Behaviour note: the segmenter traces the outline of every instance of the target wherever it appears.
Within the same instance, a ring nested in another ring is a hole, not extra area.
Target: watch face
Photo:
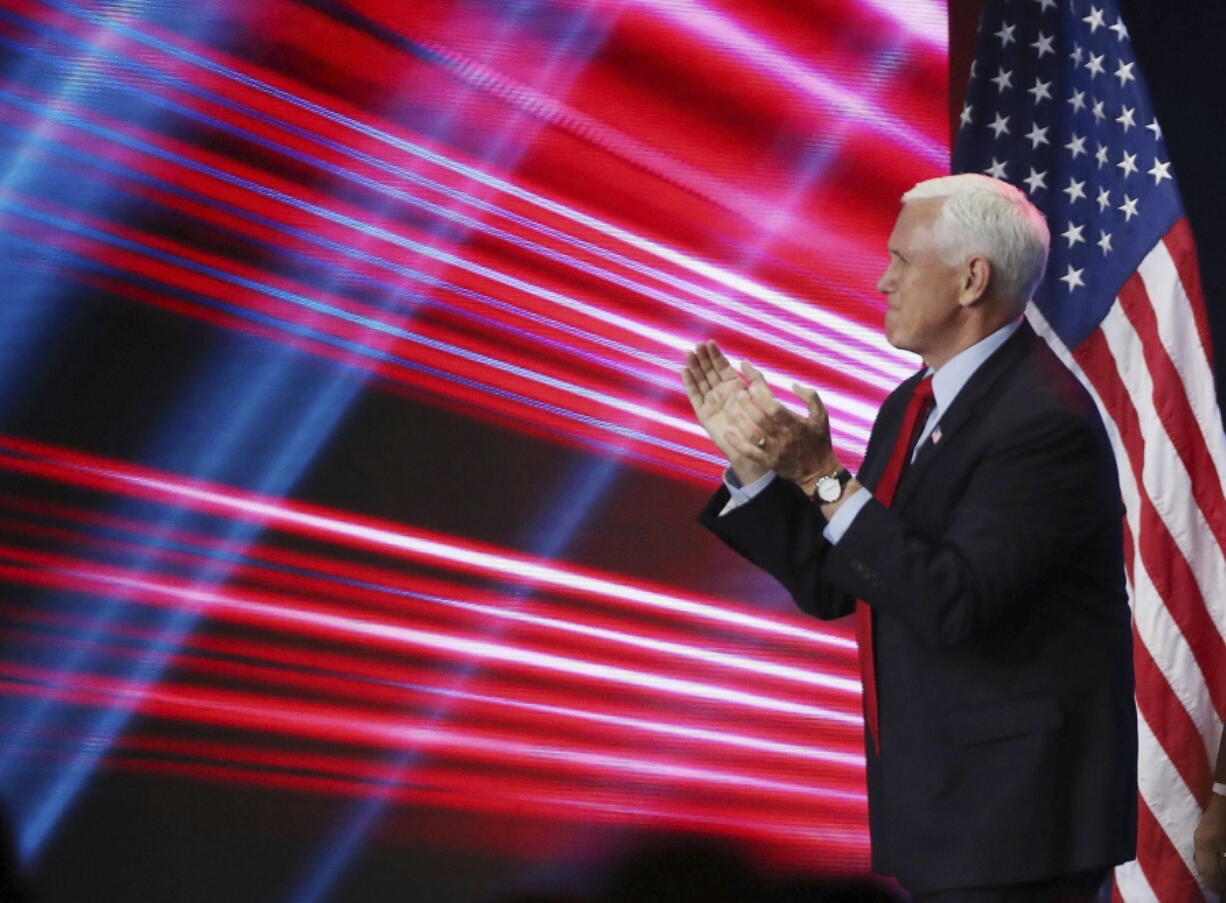
[[[838,500],[842,494],[843,488],[837,477],[829,476],[825,476],[818,480],[816,486],[816,494],[823,502],[830,503]]]

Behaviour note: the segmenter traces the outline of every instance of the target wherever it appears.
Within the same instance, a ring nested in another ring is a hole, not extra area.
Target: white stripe
[[[1226,619],[1226,600],[1220,591],[1226,584],[1226,559],[1199,507],[1192,502],[1189,489],[1192,478],[1175,450],[1155,408],[1153,381],[1144,361],[1140,338],[1117,303],[1103,320],[1101,328],[1137,412],[1145,445],[1143,472],[1144,489],[1189,567],[1213,622],[1222,636]],[[1163,386],[1164,393],[1181,388]]]
[[[1157,738],[1144,718],[1138,718],[1138,736],[1142,762],[1146,762],[1148,766],[1139,770],[1138,779],[1140,793],[1177,854],[1193,876],[1200,880],[1193,861],[1193,832],[1201,814],[1200,807],[1181,779],[1177,770],[1166,756]],[[1201,889],[1204,894],[1207,889],[1201,884]]]
[[[1207,757],[1212,755],[1210,734],[1216,718],[1203,676],[1182,633],[1154,585],[1139,554],[1140,541],[1139,488],[1134,479],[1117,426],[1104,407],[1101,397],[1038,310],[1032,306],[1028,313],[1029,320],[1088,389],[1098,405],[1114,449],[1121,476],[1121,490],[1135,543],[1133,605],[1136,632],[1199,730]],[[1191,837],[1201,813],[1193,795],[1144,718],[1138,716],[1139,751],[1138,780],[1140,792],[1166,834],[1182,858],[1192,868],[1189,858]],[[1116,870],[1121,892],[1128,903],[1159,900],[1135,862]],[[1148,370],[1134,359],[1130,370],[1148,382]],[[1150,458],[1150,446],[1146,444],[1146,471]],[[1137,404],[1136,390],[1129,388]],[[1121,369],[1116,355],[1116,370]]]
[[[1117,867],[1114,876],[1121,895],[1125,903],[1162,903],[1153,890],[1137,861],[1133,860]]]
[[[1191,478],[1171,444],[1153,406],[1153,384],[1143,359],[1139,338],[1117,304],[1103,321],[1103,333],[1142,425],[1145,448],[1143,468],[1144,487],[1139,487],[1118,443],[1117,461],[1121,469],[1121,485],[1136,546],[1134,565],[1139,595],[1133,609],[1137,630],[1143,641],[1202,735],[1207,757],[1211,755],[1209,735],[1216,718],[1204,677],[1179,626],[1175,623],[1164,598],[1154,586],[1141,558],[1140,492],[1144,490],[1186,561],[1206,603],[1221,606],[1218,587],[1226,586],[1226,565],[1199,508],[1191,503],[1188,487]],[[1221,616],[1209,610],[1215,620]]]
[[[1222,422],[1220,408],[1216,397],[1214,374],[1209,364],[1210,355],[1202,344],[1190,301],[1187,296],[1174,261],[1164,243],[1160,242],[1137,268],[1155,311],[1160,339],[1172,357],[1201,430],[1202,436],[1217,469],[1219,478],[1226,478],[1226,434],[1219,427]]]
[[[1134,543],[1132,602],[1136,633],[1200,733],[1209,762],[1215,754],[1217,715],[1208,692],[1206,680],[1183,633],[1154,584],[1139,552],[1141,540],[1139,488],[1133,476],[1117,424],[1105,409],[1102,400],[1079,366],[1037,310],[1032,307],[1028,314],[1030,321],[1087,388],[1098,406],[1116,455],[1117,467],[1121,475],[1120,486]],[[1133,366],[1135,370],[1148,374],[1143,366]],[[1148,467],[1149,448],[1147,444],[1146,461]],[[1143,758],[1141,768],[1147,768]],[[1119,370],[1119,357],[1115,368]]]

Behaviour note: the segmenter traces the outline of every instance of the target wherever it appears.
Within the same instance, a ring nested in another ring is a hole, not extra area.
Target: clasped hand
[[[832,448],[828,415],[816,391],[794,384],[793,389],[808,407],[808,417],[801,418],[776,400],[761,373],[751,363],[743,362],[741,374],[730,363],[714,341],[706,341],[686,354],[686,365],[682,372],[682,380],[697,418],[721,452],[726,456],[741,482],[746,485],[771,471],[808,489],[817,476],[834,472],[840,467]]]

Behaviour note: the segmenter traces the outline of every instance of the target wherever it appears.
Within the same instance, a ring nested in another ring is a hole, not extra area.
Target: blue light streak
[[[150,102],[301,162],[474,231],[484,233],[526,251],[591,275],[631,292],[684,312],[691,321],[728,325],[722,310],[744,318],[735,325],[738,333],[885,390],[912,373],[913,366],[897,357],[862,353],[863,326],[849,327],[836,344],[829,341],[830,332],[850,326],[827,312],[821,324],[823,331],[812,330],[798,321],[794,305],[781,317],[763,305],[744,302],[522,217],[470,195],[263,114],[144,65],[115,56],[116,61],[150,79],[196,95],[270,123],[414,183],[563,242],[699,298],[693,302],[501,229],[194,109],[119,81],[115,86]],[[337,224],[394,243],[584,315],[643,334],[679,352],[692,346],[692,340],[663,333],[589,303],[544,289],[489,268],[477,268],[452,255],[303,200],[69,114],[15,98],[11,102],[113,142],[200,173]],[[840,397],[840,409],[858,415],[867,425],[875,411],[851,397]],[[293,230],[300,238],[321,244],[327,241],[302,230]],[[408,275],[403,268],[375,256],[373,261]],[[335,249],[354,257],[358,251],[336,244]],[[663,365],[671,375],[676,366],[671,360]],[[873,332],[872,345],[881,345],[880,336]],[[753,325],[752,320],[770,327],[769,331]],[[287,227],[263,220],[284,232]],[[238,212],[249,220],[253,214]]]
[[[779,307],[791,316],[819,323],[862,345],[885,363],[893,359],[891,386],[914,371],[913,361],[887,344],[875,328],[868,327],[756,283],[742,275],[698,259],[492,175],[480,169],[296,95],[156,38],[119,26],[105,26],[174,57],[231,80],[427,162],[578,224],[617,242],[633,247],[749,296],[761,304]],[[58,0],[44,1],[93,22],[99,22],[97,15],[72,8]],[[248,114],[319,141],[318,137],[254,111]],[[612,252],[586,242],[583,248],[604,256]],[[726,296],[715,293],[703,294],[704,300],[721,303]],[[686,290],[702,293],[708,290],[685,282]],[[244,109],[238,104],[218,99],[230,108]],[[505,217],[510,214],[495,207],[494,212]],[[745,306],[751,317],[758,308]],[[860,357],[851,355],[847,361],[854,364]],[[352,155],[353,149],[335,148]],[[424,55],[429,51],[420,47],[418,52]],[[397,168],[391,168],[399,176],[403,172]],[[391,166],[375,160],[376,165]],[[445,185],[436,188],[447,192]]]
[[[185,166],[371,236],[416,251],[436,261],[466,269],[561,306],[640,334],[654,332],[644,325],[510,275],[465,261],[458,255],[441,251],[355,219],[166,151],[61,111],[51,111],[0,89],[0,99],[115,142]],[[456,355],[544,383],[555,388],[656,420],[663,416],[637,405],[542,375],[445,343],[439,343],[390,324],[211,268],[91,230],[73,227],[75,231],[161,258],[212,277],[257,290],[268,295],[382,333]],[[354,257],[375,263],[416,280],[452,290],[462,290],[438,278],[302,230],[270,223],[274,228]],[[843,393],[827,392],[846,416],[838,425],[843,438],[862,446],[873,412],[871,406]],[[753,329],[742,329],[747,334],[781,346],[803,357],[808,346],[794,346],[768,335],[756,335]],[[669,426],[698,435],[698,429],[692,422],[668,418]],[[655,331],[656,337],[680,349],[688,347],[686,340]],[[664,381],[657,377],[644,379],[662,388],[674,386],[673,378]],[[659,357],[655,358],[671,372],[676,366]],[[252,316],[243,307],[233,311],[248,318]]]

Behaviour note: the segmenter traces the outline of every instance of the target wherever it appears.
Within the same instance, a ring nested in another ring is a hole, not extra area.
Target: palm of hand
[[[735,398],[746,393],[746,388],[738,373],[734,370],[714,343],[702,343],[692,352],[687,354],[682,376],[687,395],[697,418],[719,449],[731,460],[733,452],[727,441],[727,433],[734,428],[728,414],[728,408]]]
[[[696,415],[720,451],[731,460],[736,457],[736,451],[728,443],[727,434],[736,428],[728,413],[730,405],[735,404],[735,398],[748,394],[744,385],[735,374],[732,378],[724,379],[712,385],[703,393],[700,404],[695,406]]]
[[[744,384],[737,375],[733,375],[710,386],[702,396],[701,405],[695,412],[708,430],[718,435],[733,427],[727,411],[730,402],[738,396],[747,394]]]

